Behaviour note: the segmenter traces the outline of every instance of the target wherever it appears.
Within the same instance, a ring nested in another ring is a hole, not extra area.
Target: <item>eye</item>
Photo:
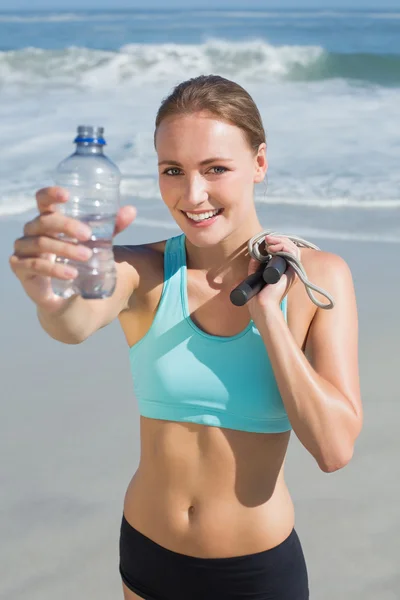
[[[228,169],[222,166],[214,166],[216,167],[212,167],[212,169],[221,169],[223,170],[222,173],[221,172],[219,173],[215,173],[217,174],[221,174],[223,173],[227,171]]]
[[[176,167],[171,168],[167,169],[162,173],[169,176],[174,176],[177,174],[175,173],[171,174],[170,171],[180,171],[180,169]]]
[[[162,173],[168,176],[176,176],[180,174],[181,171],[182,170],[176,167],[172,167],[167,169]],[[216,167],[211,167],[210,171],[213,169],[217,169],[221,170],[213,174],[222,174],[229,170],[225,167],[221,166],[214,166]]]

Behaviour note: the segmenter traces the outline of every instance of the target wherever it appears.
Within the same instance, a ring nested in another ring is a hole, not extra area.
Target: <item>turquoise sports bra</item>
[[[150,329],[130,350],[130,362],[135,394],[141,415],[151,418],[182,422],[191,422],[211,426],[254,432],[281,432],[290,430],[291,426],[278,389],[270,361],[263,341],[252,320],[242,332],[230,337],[221,337],[205,333],[191,320],[188,307],[185,236],[181,234],[167,240],[164,255],[164,281],[161,299]],[[281,305],[286,320],[286,296]]]

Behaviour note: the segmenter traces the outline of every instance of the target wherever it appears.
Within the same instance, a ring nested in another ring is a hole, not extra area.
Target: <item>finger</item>
[[[265,240],[268,246],[278,244],[283,244],[289,246],[295,245],[291,241],[290,239],[283,237],[276,237],[266,236]]]
[[[114,232],[113,234],[114,236],[121,232],[125,229],[133,222],[136,217],[137,211],[135,207],[131,205],[123,207],[118,211],[115,226]]]
[[[301,255],[300,248],[289,239],[275,238],[275,240],[268,241],[267,246],[268,251],[275,252],[284,251],[293,254],[296,258],[300,258]]]
[[[19,258],[39,256],[43,254],[54,254],[60,257],[81,261],[87,261],[92,255],[92,250],[82,245],[64,241],[45,236],[30,236],[17,239],[14,243],[14,254]]]
[[[91,233],[91,229],[79,220],[64,216],[64,215],[59,212],[48,212],[41,214],[31,221],[25,224],[23,231],[24,236],[39,236],[43,235],[56,237],[61,234],[73,239],[77,239],[83,241],[90,239]]]
[[[37,275],[44,276],[48,276],[54,278],[66,280],[71,279],[75,279],[78,275],[78,271],[73,267],[50,261],[50,260],[40,257],[22,258],[12,255],[9,260],[9,263],[12,270],[21,281],[24,281]]]
[[[64,203],[68,200],[68,194],[67,190],[57,186],[53,186],[51,187],[43,188],[39,190],[36,194],[36,200],[39,212],[41,213],[44,212],[53,211],[57,210],[57,204]]]
[[[250,259],[248,267],[248,276],[250,276],[261,268],[261,262],[256,259],[252,257],[250,257]]]
[[[269,245],[280,243],[290,246],[295,246],[294,242],[292,242],[289,238],[282,236],[271,236],[269,235],[264,238],[268,246]]]
[[[267,248],[267,252],[275,253],[278,252],[285,251],[285,248],[284,244],[280,243],[277,243],[273,244],[269,244]],[[287,248],[286,250],[289,251]]]
[[[268,249],[275,247],[284,247],[284,243],[280,241],[276,241],[278,242],[272,242],[267,244]]]
[[[266,235],[265,238],[265,240],[268,244],[276,242],[281,242],[283,238],[282,236]]]

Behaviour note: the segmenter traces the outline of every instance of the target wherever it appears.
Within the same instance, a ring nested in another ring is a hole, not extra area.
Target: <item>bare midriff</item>
[[[153,541],[170,550],[192,556],[208,558],[230,557],[260,552],[276,546],[288,537],[294,525],[294,513],[293,504],[284,480],[283,468],[290,432],[267,434],[240,431],[189,423],[181,423],[140,417],[141,453],[139,466],[128,487],[124,503],[124,516],[130,524]]]

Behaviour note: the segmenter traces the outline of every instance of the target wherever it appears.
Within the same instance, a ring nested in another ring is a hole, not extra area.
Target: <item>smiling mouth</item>
[[[206,221],[215,217],[221,214],[224,210],[223,208],[219,209],[215,209],[208,211],[204,211],[200,213],[190,213],[190,211],[186,212],[187,211],[180,211],[184,216],[190,220],[195,222],[199,222]],[[200,215],[209,215],[201,218]],[[193,219],[193,216],[188,216],[190,215],[195,215]]]

